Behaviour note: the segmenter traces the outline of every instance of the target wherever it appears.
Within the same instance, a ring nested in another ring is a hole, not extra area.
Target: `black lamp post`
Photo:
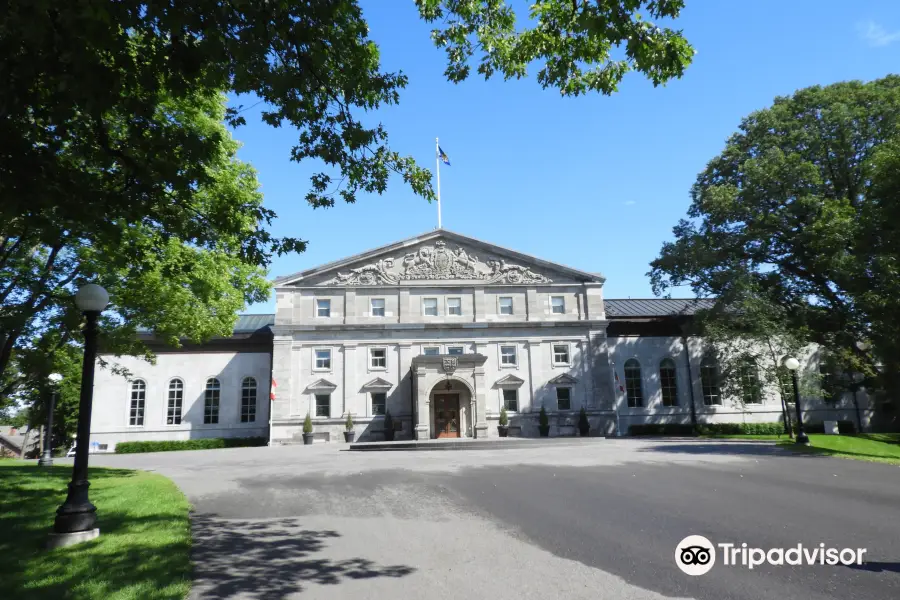
[[[86,318],[85,340],[75,454],[72,480],[69,484],[67,499],[58,509],[53,530],[58,534],[73,534],[74,541],[80,541],[86,532],[93,532],[95,538],[96,508],[90,501],[88,495],[88,466],[94,370],[96,355],[98,317],[108,304],[109,296],[105,289],[95,284],[88,284],[81,288],[75,296],[75,302]]]
[[[52,389],[48,413],[47,426],[47,433],[42,457],[37,464],[40,466],[53,466],[52,453],[53,420],[58,391],[58,385],[63,376],[57,373],[51,373],[48,378],[51,383]]]
[[[802,445],[809,445],[809,439],[804,431],[801,408],[797,372],[800,365],[799,361],[795,358],[791,357],[786,357],[783,363],[786,368],[791,372],[794,398],[797,416],[797,434],[795,443]]]

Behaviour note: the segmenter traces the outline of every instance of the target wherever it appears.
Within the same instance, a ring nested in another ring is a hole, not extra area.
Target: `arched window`
[[[718,364],[714,357],[710,356],[705,356],[701,362],[700,368],[700,372],[703,400],[705,405],[721,405],[722,403],[719,388],[719,371]]]
[[[242,382],[241,391],[241,422],[246,423],[251,422],[255,422],[257,403],[257,383],[254,377],[245,377]]]
[[[678,405],[678,399],[675,362],[671,358],[667,358],[661,361],[659,368],[659,372],[662,400],[663,406],[672,407]]]
[[[142,380],[138,379],[131,382],[131,388],[129,412],[129,426],[143,426],[144,422],[144,418],[146,391],[146,383]]]
[[[643,397],[641,379],[641,370],[639,362],[634,359],[629,359],[624,366],[625,384],[628,407],[643,407]]]
[[[181,424],[184,388],[183,380],[176,378],[169,382],[168,390],[167,419],[166,423],[170,425],[176,425]]]
[[[739,372],[741,397],[743,404],[758,404],[762,402],[761,388],[758,371],[758,366],[755,360],[751,357],[743,357],[739,366]]]
[[[220,396],[221,390],[219,380],[215,378],[209,378],[206,383],[204,399],[204,424],[217,424],[219,420],[219,412]]]

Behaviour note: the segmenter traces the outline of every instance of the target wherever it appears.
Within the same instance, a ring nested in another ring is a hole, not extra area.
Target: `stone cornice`
[[[546,329],[575,327],[595,329],[600,327],[604,328],[608,324],[608,320],[560,320],[558,321],[527,321],[432,323],[390,323],[368,324],[363,323],[316,325],[292,324],[273,326],[273,331],[276,336],[300,332],[364,331],[411,331],[485,329],[537,328]]]

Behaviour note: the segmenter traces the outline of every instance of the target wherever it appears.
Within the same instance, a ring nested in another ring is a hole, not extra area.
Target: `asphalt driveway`
[[[520,449],[431,452],[352,453],[337,444],[92,457],[93,464],[156,470],[172,478],[194,503],[195,566],[194,598],[584,598],[647,599],[685,597],[717,599],[900,598],[900,467],[830,458],[793,456],[768,444],[703,441],[597,440]],[[808,546],[867,548],[866,565],[848,567],[841,565],[735,567],[718,564],[706,575],[691,577],[678,570],[674,561],[675,545],[689,534],[703,535],[715,544],[728,542],[766,549]]]

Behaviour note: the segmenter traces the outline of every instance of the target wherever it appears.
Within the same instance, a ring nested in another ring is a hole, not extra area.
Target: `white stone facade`
[[[269,384],[271,355],[266,352],[225,351],[221,352],[159,352],[155,365],[133,357],[103,357],[107,361],[128,369],[131,377],[127,378],[99,365],[95,372],[95,386],[91,425],[91,442],[106,446],[106,450],[113,451],[117,443],[125,441],[150,441],[234,437],[267,437],[269,433]],[[247,416],[242,420],[242,384],[247,377],[256,381],[255,408],[252,421]],[[219,381],[217,423],[204,423],[211,420],[205,413],[207,384],[212,379]],[[169,390],[175,381],[182,381],[180,419],[169,419]],[[138,410],[141,381],[144,385],[142,418],[132,419],[132,410]]]
[[[780,395],[766,389],[759,404],[742,404],[727,398],[709,404],[701,382],[701,363],[708,349],[701,338],[685,336],[683,313],[675,314],[671,300],[603,301],[603,276],[571,269],[443,230],[436,231],[275,281],[277,314],[242,317],[235,337],[194,348],[160,353],[156,366],[131,358],[118,361],[146,385],[143,425],[132,425],[131,381],[101,368],[97,373],[91,441],[112,445],[123,440],[189,439],[198,437],[269,436],[272,444],[300,442],[304,417],[310,414],[318,441],[341,441],[346,417],[351,414],[358,441],[384,439],[384,409],[393,415],[397,440],[453,435],[484,438],[496,436],[501,407],[507,403],[511,435],[538,436],[538,413],[543,406],[550,416],[550,435],[576,435],[579,410],[585,407],[593,435],[625,434],[631,425],[650,423],[690,423],[692,406],[698,422],[774,422],[783,419]],[[834,403],[803,397],[805,421],[857,420],[850,395]],[[167,424],[172,379],[184,382],[182,423]],[[257,382],[254,422],[241,420],[246,407],[242,383],[249,376]],[[207,384],[213,377],[220,383],[218,423],[209,424]],[[639,400],[627,395],[625,377],[640,381]],[[872,416],[867,396],[858,394],[864,426]],[[813,373],[819,368],[815,354],[805,357],[803,368]],[[666,366],[667,395],[664,402],[661,366]]]

